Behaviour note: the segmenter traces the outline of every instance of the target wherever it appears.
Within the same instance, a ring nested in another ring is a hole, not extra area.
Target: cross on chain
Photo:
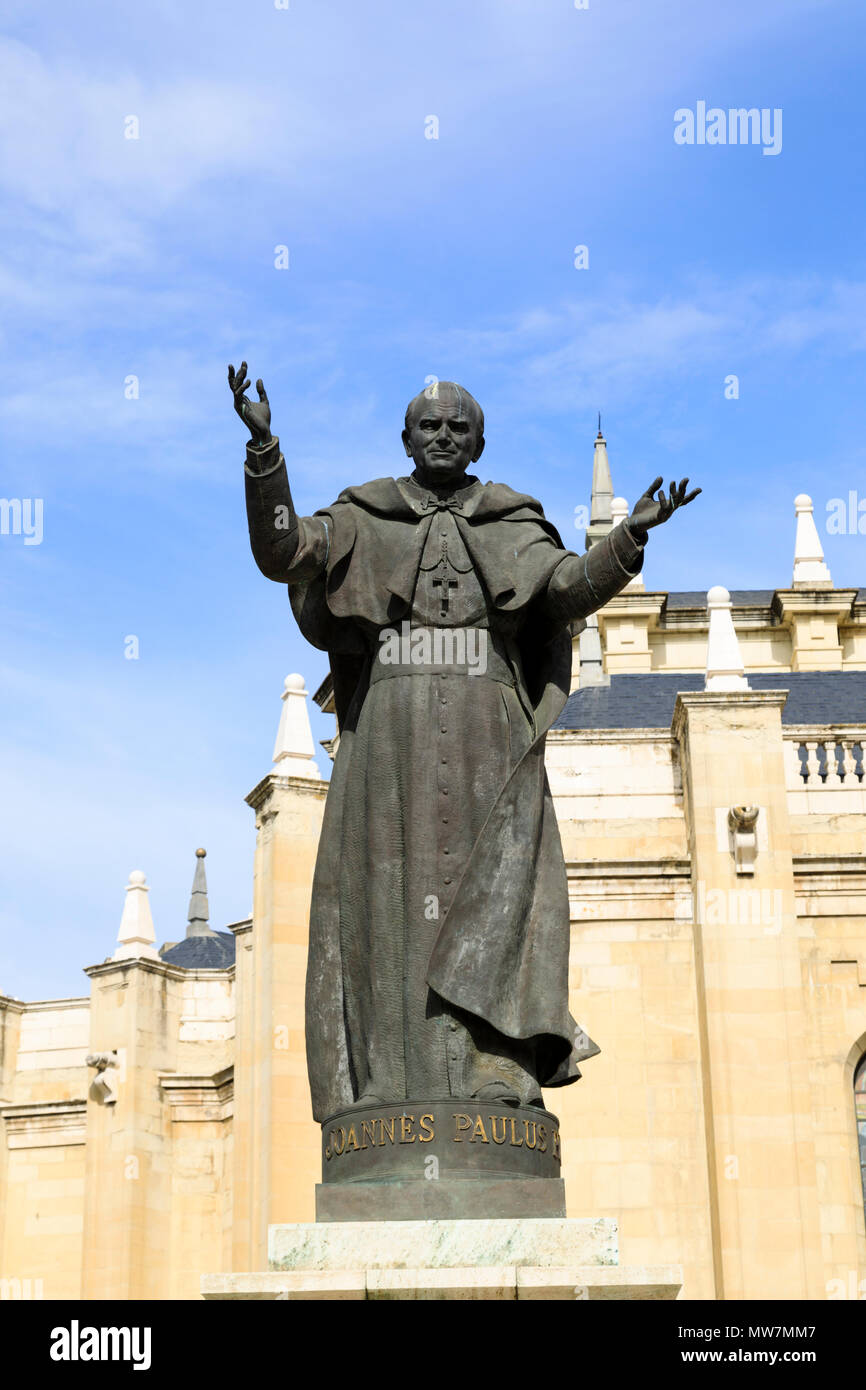
[[[437,577],[432,580],[432,587],[441,589],[440,599],[441,603],[440,616],[446,617],[449,609],[450,589],[458,587],[458,580],[448,578],[447,539],[443,539]]]

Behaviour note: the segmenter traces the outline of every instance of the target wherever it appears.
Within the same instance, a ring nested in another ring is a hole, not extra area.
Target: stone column
[[[681,761],[692,873],[696,967],[717,1299],[824,1298],[814,1142],[808,1081],[807,1024],[803,1004],[781,717],[787,692],[713,689],[678,696],[672,728]],[[732,807],[759,807],[754,874],[738,877],[728,813]]]
[[[114,961],[85,969],[91,980],[90,1046],[92,1054],[116,1053],[118,1065],[108,1072],[115,1099],[106,1104],[91,1083],[87,1107],[82,1289],[84,1299],[158,1299],[166,1297],[166,1268],[170,1258],[171,1162],[170,1122],[160,1093],[159,1073],[177,1069],[176,1045],[180,1007],[170,968],[145,956]]]
[[[251,1269],[251,1200],[253,1155],[257,1128],[253,1079],[254,1042],[253,1017],[253,942],[252,923],[251,919],[232,928],[236,940],[235,987],[234,1093],[232,1129],[231,1186],[231,1239],[230,1270],[237,1271]]]
[[[286,680],[273,769],[246,798],[256,813],[253,926],[237,936],[237,1026],[235,1082],[234,1270],[266,1269],[268,1228],[270,1224],[315,1220],[315,1185],[321,1178],[320,1128],[312,1119],[305,1053],[305,984],[311,888],[327,786],[315,764],[303,679],[292,675]]]

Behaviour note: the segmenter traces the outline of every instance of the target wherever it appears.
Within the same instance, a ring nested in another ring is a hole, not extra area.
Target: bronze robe
[[[491,1080],[503,1083],[525,1103],[541,1104],[541,1087],[567,1084],[580,1076],[577,1063],[599,1050],[568,1013],[569,912],[565,864],[544,765],[545,737],[570,692],[571,627],[608,601],[640,570],[644,550],[624,523],[583,557],[567,551],[535,499],[471,478],[449,499],[439,500],[410,478],[378,480],[343,492],[333,505],[300,522],[290,547],[274,524],[276,510],[292,506],[277,441],[247,469],[247,502],[253,553],[267,577],[288,584],[293,611],[306,639],[329,655],[341,734],[324,816],[313,888],[307,985],[307,1049],[314,1118],[321,1120],[363,1098],[428,1100],[470,1096]],[[458,666],[381,666],[382,636],[404,624],[484,630],[489,670],[473,675]],[[440,545],[452,578],[447,600],[434,596],[432,562]]]

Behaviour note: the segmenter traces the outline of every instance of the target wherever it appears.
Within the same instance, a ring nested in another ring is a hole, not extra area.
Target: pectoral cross
[[[441,595],[439,595],[439,600],[441,600],[442,606],[439,610],[439,617],[448,617],[448,611],[449,589],[457,589],[457,580],[449,580],[448,575],[448,571],[442,571],[434,581],[434,589],[442,589]]]
[[[449,569],[447,557],[447,540],[443,539],[441,550],[441,556],[438,568],[437,577],[432,580],[432,588],[440,588],[441,592],[439,597],[441,603],[440,616],[444,618],[448,615],[450,597],[449,590],[458,587],[458,579],[449,577]]]

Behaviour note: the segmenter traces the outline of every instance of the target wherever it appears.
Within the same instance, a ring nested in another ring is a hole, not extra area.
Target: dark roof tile
[[[669,611],[678,609],[695,607],[705,609],[707,605],[707,591],[690,591],[668,592],[666,600],[666,609]],[[756,606],[770,607],[774,596],[774,590],[731,590],[730,594],[733,607]]]
[[[232,933],[218,932],[212,936],[189,936],[162,954],[163,961],[174,966],[189,969],[226,969],[235,963],[235,939]]]
[[[571,694],[562,713],[553,725],[554,729],[649,728],[668,727],[671,722],[678,692],[700,691],[704,688],[704,674],[651,673],[612,675],[609,686],[589,687]],[[865,672],[844,672],[748,673],[748,680],[753,689],[786,689],[790,692],[781,716],[783,724],[861,724],[866,721],[866,676]]]

